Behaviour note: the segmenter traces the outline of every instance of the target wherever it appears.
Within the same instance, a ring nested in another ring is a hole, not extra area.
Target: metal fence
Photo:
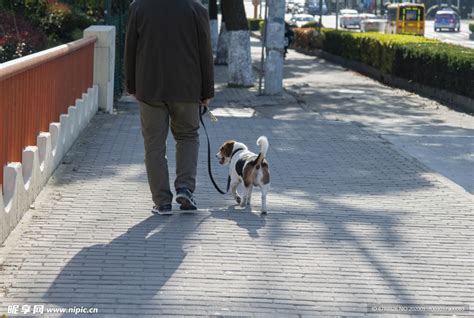
[[[125,88],[124,77],[124,53],[126,30],[128,19],[128,2],[120,1],[113,6],[111,0],[105,0],[105,24],[115,26],[116,28],[116,51],[114,89],[114,95],[116,99],[120,98],[123,93]]]

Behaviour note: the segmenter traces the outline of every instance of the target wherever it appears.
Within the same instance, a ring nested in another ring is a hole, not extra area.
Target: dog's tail
[[[260,146],[261,147],[260,152],[258,156],[255,161],[255,166],[258,170],[260,168],[261,164],[265,157],[269,147],[269,143],[267,137],[263,136],[260,136],[257,140],[256,144]]]

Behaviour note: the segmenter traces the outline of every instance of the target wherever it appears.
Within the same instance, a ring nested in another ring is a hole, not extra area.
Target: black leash
[[[203,116],[207,111],[207,107],[203,107],[201,103],[199,106],[199,110],[200,120],[201,124],[204,129],[207,138],[208,148],[208,170],[209,176],[215,188],[218,192],[222,194],[226,194],[226,192],[222,191],[218,186],[214,179],[212,174],[211,163],[211,147],[208,133],[206,127],[204,123]],[[230,184],[230,175],[227,182],[227,191],[228,191]]]

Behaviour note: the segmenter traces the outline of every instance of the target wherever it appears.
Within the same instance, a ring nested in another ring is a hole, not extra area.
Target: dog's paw
[[[239,196],[235,196],[237,197],[234,197],[237,203],[240,204],[241,204],[242,200],[243,199]]]

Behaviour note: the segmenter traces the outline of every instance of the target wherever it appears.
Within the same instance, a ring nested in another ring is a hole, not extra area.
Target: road
[[[434,32],[434,21],[426,21],[425,32],[425,37],[429,38],[438,39],[442,41],[467,47],[474,48],[474,41],[469,39],[469,34],[470,34],[468,21],[462,21],[461,32]],[[323,26],[331,28],[335,28],[336,24],[336,17],[334,16],[328,15],[323,17]],[[319,19],[319,17],[316,18]]]
[[[474,48],[474,41],[469,39],[469,33],[470,35],[469,26],[469,21],[462,21],[461,26],[461,32],[434,32],[434,21],[426,21],[425,30],[425,37],[430,38],[438,39],[445,42],[456,44],[464,46],[471,48]]]
[[[461,32],[434,32],[434,21],[426,21],[425,36],[428,38],[438,39],[445,42],[456,44],[471,48],[474,48],[474,40],[469,40],[469,36],[470,32],[468,26],[470,21],[462,21]],[[331,28],[335,28],[336,24],[336,15],[324,15],[323,18],[323,26]],[[246,13],[248,17],[253,17],[253,6],[251,0],[246,0],[244,1]],[[289,20],[291,16],[290,14],[285,15],[285,20]],[[315,19],[319,19],[318,15]]]

